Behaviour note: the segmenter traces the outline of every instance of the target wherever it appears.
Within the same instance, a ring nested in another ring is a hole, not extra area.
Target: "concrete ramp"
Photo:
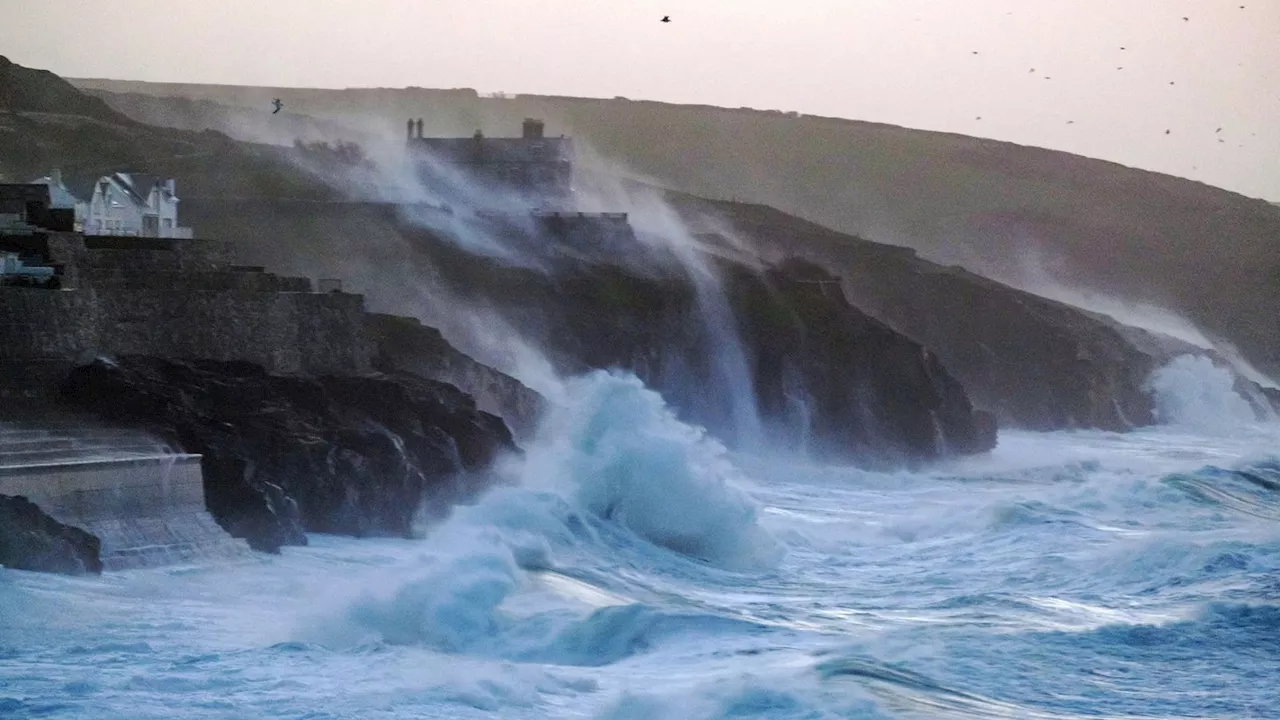
[[[162,443],[144,433],[126,429],[74,426],[21,426],[0,423],[0,494],[26,497],[58,521],[84,529],[100,538],[103,567],[109,570],[245,558],[251,553],[245,541],[233,539],[222,530],[205,508],[200,456],[170,453]]]

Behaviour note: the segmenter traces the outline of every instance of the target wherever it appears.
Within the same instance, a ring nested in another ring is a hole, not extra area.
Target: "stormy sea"
[[[732,451],[665,405],[661,396],[627,374],[599,372],[567,380],[526,453],[500,469],[508,482],[412,540],[311,536],[311,545],[235,562],[143,569],[83,578],[0,570],[0,717],[13,718],[682,718],[1239,718],[1280,716],[1280,428],[1253,416],[1222,370],[1192,362],[1154,379],[1163,424],[1129,433],[1001,431],[995,451],[919,470],[881,473],[813,462],[802,453]]]

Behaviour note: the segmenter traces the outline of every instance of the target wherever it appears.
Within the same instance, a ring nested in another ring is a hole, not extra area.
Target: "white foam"
[[[1209,429],[1229,430],[1258,420],[1250,404],[1234,390],[1234,377],[1229,370],[1216,365],[1207,357],[1185,355],[1176,358],[1152,374],[1145,386],[1155,399],[1157,419],[1164,424],[1186,426],[1204,430]]]

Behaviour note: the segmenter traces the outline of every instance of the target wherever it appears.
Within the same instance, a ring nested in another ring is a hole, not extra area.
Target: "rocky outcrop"
[[[676,199],[690,219],[710,214],[723,219],[738,237],[750,241],[764,257],[804,256],[841,278],[844,295],[867,313],[931,349],[964,386],[977,407],[996,413],[1001,425],[1037,430],[1093,428],[1121,431],[1154,423],[1152,399],[1142,388],[1151,371],[1177,353],[1197,350],[1189,344],[1124,326],[1111,319],[1003,285],[955,267],[943,267],[920,258],[912,250],[873,243],[825,228],[762,206],[703,201],[685,197]]]
[[[206,504],[216,519],[232,536],[246,538],[254,549],[276,551],[283,545],[307,543],[303,531],[365,536],[378,535],[409,536],[421,518],[443,515],[452,504],[467,501],[490,484],[487,468],[501,453],[516,450],[509,431],[499,418],[477,410],[471,398],[452,386],[406,374],[310,378],[275,376],[252,364],[205,361],[182,362],[139,356],[124,356],[112,360],[100,359],[73,371],[63,387],[62,402],[105,418],[141,423],[185,452],[202,454]]]
[[[23,497],[0,495],[0,566],[15,569],[76,575],[101,573],[100,543],[97,537],[81,529],[63,524],[46,514],[36,505]]]
[[[743,341],[754,369],[756,394],[762,411],[767,417],[782,417],[802,410],[807,417],[810,450],[825,456],[846,454],[852,448],[858,456],[895,464],[922,457],[930,459],[985,451],[996,445],[996,420],[987,413],[975,413],[964,387],[945,369],[936,354],[850,305],[841,291],[839,279],[810,263],[792,259],[764,272],[762,283],[740,269],[729,280],[731,298],[742,323]]]
[[[406,372],[453,385],[474,398],[478,408],[503,418],[518,438],[530,437],[545,406],[544,398],[517,380],[477,361],[453,347],[436,328],[425,326],[415,318],[369,313],[366,317],[366,331],[373,347],[373,365],[380,372]]]
[[[744,439],[737,403],[745,396],[757,397],[767,437],[804,436],[804,444],[815,454],[870,465],[897,465],[987,450],[995,444],[994,419],[974,410],[963,389],[930,351],[849,304],[838,291],[838,280],[811,263],[791,262],[760,271],[742,263],[707,259],[721,279],[719,287],[701,289],[678,269],[655,261],[643,271],[560,257],[551,273],[514,267],[468,255],[424,231],[405,230],[422,251],[429,254],[456,295],[498,310],[530,340],[540,345],[561,372],[574,373],[593,368],[623,368],[634,372],[691,420],[708,426],[721,437]],[[743,378],[733,377],[734,352],[739,353]]]

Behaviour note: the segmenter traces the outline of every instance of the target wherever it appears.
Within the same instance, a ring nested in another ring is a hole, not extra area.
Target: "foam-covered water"
[[[1003,433],[997,451],[918,473],[876,473],[726,452],[716,441],[680,422],[633,378],[599,374],[570,382],[527,457],[505,469],[517,482],[460,511],[422,540],[361,540],[316,536],[311,546],[236,564],[134,571],[80,579],[0,570],[0,717],[97,718],[543,718],[1243,718],[1280,714],[1280,429],[1238,418],[1229,433],[1187,422],[1133,433]],[[1154,388],[1168,404],[1195,383]],[[1220,396],[1207,407],[1234,407]]]

